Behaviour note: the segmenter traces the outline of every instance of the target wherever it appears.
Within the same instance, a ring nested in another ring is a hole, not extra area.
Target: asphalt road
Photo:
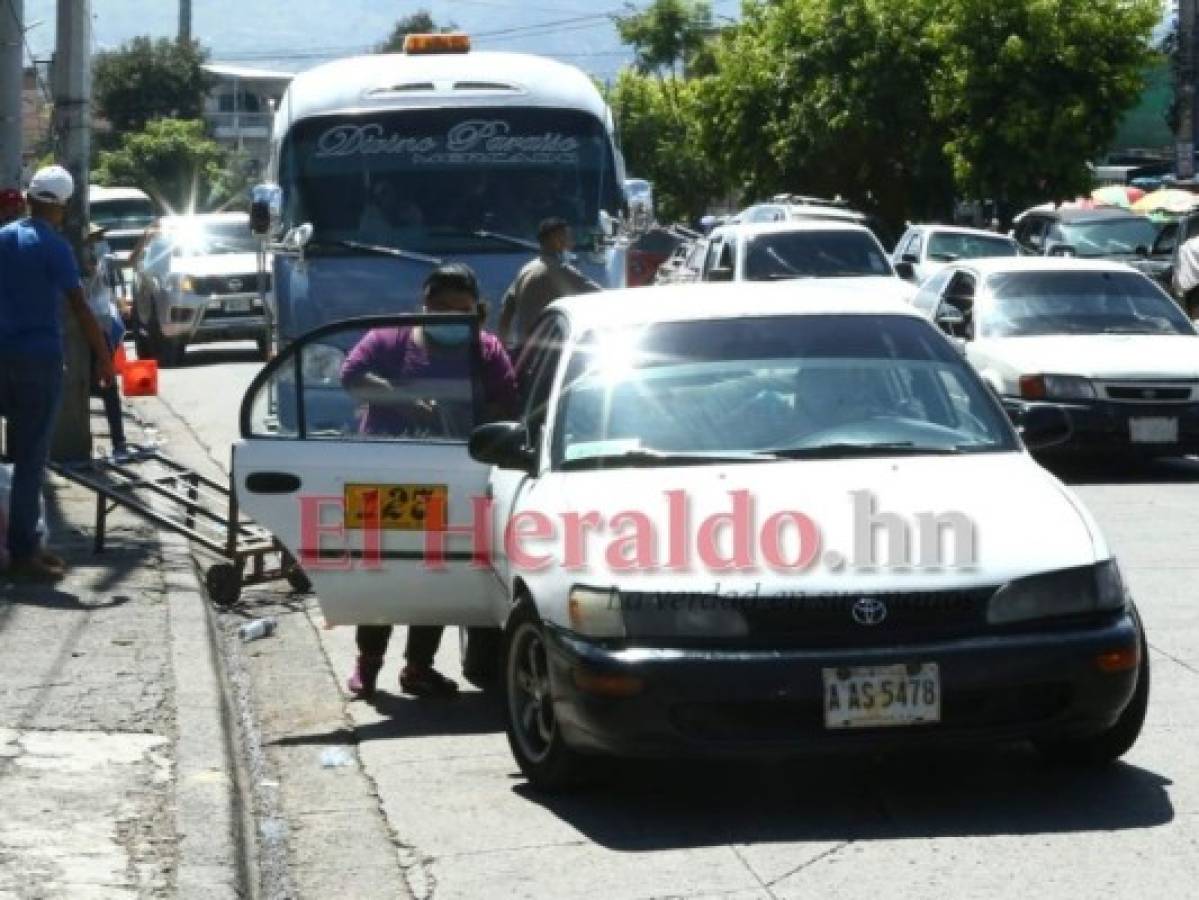
[[[1089,506],[1114,545],[1148,627],[1154,682],[1147,729],[1124,763],[1103,772],[1068,772],[1043,767],[1032,753],[1018,748],[920,753],[880,759],[817,757],[786,765],[637,764],[617,766],[601,790],[548,800],[528,790],[510,758],[497,709],[476,692],[444,704],[413,703],[394,689],[399,653],[394,651],[381,682],[393,690],[373,705],[346,702],[338,691],[355,653],[350,629],[323,630],[313,604],[284,599],[282,589],[250,592],[244,616],[267,608],[290,615],[276,643],[255,652],[246,669],[264,734],[278,754],[279,778],[301,798],[324,750],[347,745],[370,794],[339,826],[377,836],[382,813],[394,860],[362,859],[345,833],[322,861],[348,895],[358,895],[356,873],[374,877],[380,864],[396,864],[416,896],[642,897],[957,896],[1195,896],[1194,872],[1199,871],[1199,770],[1194,749],[1199,737],[1199,461],[1178,461],[1133,472],[1111,467],[1062,473]],[[258,367],[249,351],[192,350],[185,367],[162,373],[160,395],[220,462],[227,461],[240,395]],[[335,804],[323,802],[289,817],[288,853],[322,845],[304,836]],[[459,670],[451,632],[438,662],[451,676]],[[188,435],[167,429],[180,448]]]

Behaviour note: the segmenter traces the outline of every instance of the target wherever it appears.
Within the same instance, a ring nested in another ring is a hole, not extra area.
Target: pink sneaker
[[[383,663],[383,656],[378,657],[359,655],[354,670],[348,680],[347,687],[351,694],[364,699],[372,697],[375,693],[377,678]]]

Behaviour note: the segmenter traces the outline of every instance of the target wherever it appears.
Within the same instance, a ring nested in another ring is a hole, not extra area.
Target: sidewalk
[[[46,499],[51,548],[70,562],[68,576],[55,586],[13,582],[0,575],[0,810],[0,898],[238,896],[237,816],[219,686],[213,661],[207,614],[182,543],[161,539],[154,526],[119,511],[110,514],[106,553],[94,556],[91,543],[95,496],[84,489],[51,474]]]

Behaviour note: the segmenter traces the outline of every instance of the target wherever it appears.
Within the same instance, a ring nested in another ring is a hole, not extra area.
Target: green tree
[[[621,41],[633,48],[638,69],[644,73],[680,72],[684,75],[695,73],[695,64],[704,57],[709,38],[714,32],[711,5],[705,0],[656,0],[643,10],[626,3],[626,14],[613,17]]]
[[[93,63],[93,90],[99,112],[120,132],[143,130],[148,122],[160,118],[196,119],[202,115],[204,97],[212,82],[202,67],[207,59],[207,52],[196,42],[178,42],[164,38],[154,41],[147,37],[137,37],[116,50],[99,53]]]
[[[1026,0],[997,4],[990,0],[955,0],[945,5],[928,31],[942,61],[930,84],[933,116],[948,130],[946,152],[959,189],[972,196],[997,198],[1013,207],[1047,199],[1066,199],[1088,191],[1092,184],[1087,162],[1101,155],[1113,141],[1123,114],[1135,104],[1145,85],[1145,74],[1157,56],[1149,38],[1161,12],[1158,0]]]
[[[388,38],[376,48],[378,53],[397,53],[403,50],[405,38],[410,34],[433,33],[446,30],[437,26],[429,10],[419,10],[398,20]]]
[[[244,177],[236,166],[232,166],[225,150],[205,135],[204,122],[197,120],[160,119],[148,123],[143,131],[124,134],[118,149],[100,152],[99,166],[92,176],[95,183],[108,186],[135,185],[149,193],[166,209],[178,211],[205,211],[219,208],[244,195]]]
[[[951,203],[950,173],[940,148],[946,136],[931,114],[927,85],[938,67],[937,50],[925,36],[941,5],[937,0],[780,0],[751,3],[744,8],[742,21],[717,48],[717,75],[708,82],[706,109],[711,110],[709,146],[724,148],[720,155],[726,179],[752,199],[783,191],[830,196],[838,193],[862,208],[872,209],[894,224],[900,224],[918,199],[922,216],[943,210]]]
[[[616,120],[629,173],[653,181],[659,220],[691,220],[703,214],[709,203],[721,192],[714,156],[704,148],[701,127],[705,117],[701,82],[668,80],[626,69],[621,73],[609,94],[608,100]]]

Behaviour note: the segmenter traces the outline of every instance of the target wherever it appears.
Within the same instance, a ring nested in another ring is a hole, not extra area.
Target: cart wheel
[[[282,557],[282,569],[284,577],[293,591],[300,593],[309,593],[312,589],[312,583],[307,575],[295,559],[289,553],[284,553]]]
[[[212,566],[207,571],[205,578],[205,584],[210,597],[218,606],[227,607],[236,603],[240,597],[242,578],[240,570],[231,563],[221,563]]]

